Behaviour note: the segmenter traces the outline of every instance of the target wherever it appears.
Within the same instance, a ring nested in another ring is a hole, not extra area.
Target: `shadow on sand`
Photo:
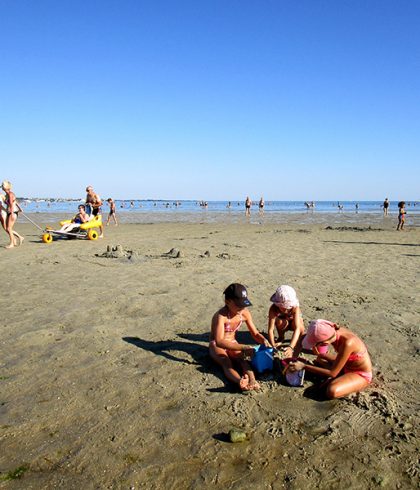
[[[212,374],[219,378],[225,385],[217,388],[208,388],[207,391],[212,392],[235,392],[239,389],[234,385],[230,384],[225,378],[222,369],[210,358],[208,350],[209,333],[198,334],[184,333],[178,333],[177,335],[181,340],[175,340],[153,341],[142,339],[138,337],[123,337],[122,340],[141,349],[151,352],[158,356],[161,356],[173,362],[180,362],[184,364],[196,365],[198,371],[208,374]],[[188,358],[179,355],[179,353],[187,354]],[[205,345],[200,344],[199,342],[205,342]]]
[[[178,333],[177,337],[183,340],[169,340],[153,341],[142,339],[138,337],[123,337],[122,340],[141,349],[151,352],[156,355],[174,362],[179,362],[185,364],[196,365],[198,371],[207,374],[211,374],[219,378],[223,383],[223,385],[215,388],[207,388],[207,391],[213,393],[234,393],[241,392],[236,385],[228,382],[225,377],[222,369],[210,358],[208,350],[209,333],[196,334],[188,333]],[[325,390],[319,382],[319,378],[313,377],[309,375],[306,379],[315,383],[304,390],[303,395],[308,398],[318,401],[326,401]],[[281,374],[282,368],[281,363],[277,365],[277,360],[275,360],[273,375],[279,385],[289,386]],[[252,343],[252,339],[248,332],[238,332],[237,339],[239,343]],[[188,358],[183,355],[179,355],[179,353],[187,354]]]

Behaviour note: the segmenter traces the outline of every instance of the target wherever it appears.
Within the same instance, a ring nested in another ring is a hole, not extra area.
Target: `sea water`
[[[244,201],[208,201],[207,206],[203,206],[199,201],[185,200],[176,201],[170,200],[115,200],[117,212],[132,213],[201,213],[205,212],[218,213],[244,213]],[[308,209],[303,201],[265,201],[264,214],[279,213],[343,213],[354,212],[365,213],[382,213],[382,207],[383,201],[317,201],[314,207]],[[30,199],[24,199],[19,202],[26,213],[77,213],[77,206],[84,200],[44,199],[40,200]],[[406,203],[407,213],[420,213],[420,202]],[[389,213],[398,212],[398,201],[390,201]],[[254,204],[251,208],[251,213],[258,213],[258,204]],[[109,210],[108,205],[105,201],[102,208],[103,214]],[[341,211],[337,205],[343,206]]]
[[[317,201],[309,210],[303,201],[265,201],[264,215],[260,213],[256,204],[251,207],[251,216],[246,217],[244,203],[240,201],[208,201],[206,206],[203,202],[188,200],[173,201],[165,200],[116,200],[116,213],[120,223],[154,223],[169,222],[192,223],[242,223],[246,221],[252,224],[319,224],[324,225],[339,224],[343,225],[352,224],[358,224],[374,226],[384,225],[384,221],[396,220],[398,213],[398,203],[394,201],[390,203],[389,216],[384,219],[381,201]],[[45,199],[20,199],[20,203],[24,213],[33,220],[37,222],[37,214],[43,214],[38,218],[44,224],[50,224],[76,215],[78,206],[83,200]],[[420,203],[406,203],[407,215],[406,226],[418,226],[420,219]],[[109,210],[109,205],[105,201],[102,207],[103,220],[106,220]]]

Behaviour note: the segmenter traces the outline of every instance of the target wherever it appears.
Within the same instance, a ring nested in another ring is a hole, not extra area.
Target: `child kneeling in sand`
[[[225,302],[225,306],[215,313],[212,319],[211,328],[209,349],[210,355],[222,368],[228,380],[239,385],[240,389],[246,391],[259,389],[259,385],[256,381],[255,376],[247,359],[250,359],[254,352],[253,347],[243,344],[237,342],[235,335],[240,326],[245,322],[251,335],[258,344],[270,345],[262,334],[258,332],[253,322],[251,315],[247,307],[251,306],[245,286],[237,283],[232,283],[224,290]],[[234,362],[238,364],[242,372],[242,377],[235,368]]]
[[[343,397],[355,392],[361,391],[369,385],[372,379],[372,364],[365,345],[360,338],[349,330],[327,320],[320,319],[310,322],[306,336],[303,338],[302,345],[304,349],[311,350],[317,355],[314,365],[299,361],[289,363],[290,372],[304,370],[320,376],[331,378],[327,386],[326,396],[331,399]],[[336,354],[321,353],[322,348],[330,345],[334,348]]]
[[[275,348],[281,347],[284,341],[285,332],[289,330],[293,332],[289,346],[284,349],[284,357],[288,358],[293,356],[296,349],[300,351],[300,340],[304,333],[304,325],[298,299],[295,291],[292,287],[285,285],[280,285],[270,299],[273,304],[270,307],[268,317],[268,338],[272,347]],[[278,336],[275,340],[274,329],[276,326]]]

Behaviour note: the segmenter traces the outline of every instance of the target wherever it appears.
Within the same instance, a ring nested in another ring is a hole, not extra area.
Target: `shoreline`
[[[170,223],[213,224],[224,223],[228,224],[275,225],[293,224],[308,225],[342,226],[347,224],[376,227],[387,229],[397,228],[398,216],[395,212],[384,217],[382,213],[342,212],[283,212],[273,211],[267,212],[262,216],[255,212],[248,219],[243,212],[234,211],[230,212],[203,210],[187,212],[180,210],[166,212],[162,210],[157,212],[142,211],[136,210],[131,212],[117,211],[116,215],[120,224],[139,224]],[[58,212],[32,212],[27,214],[30,219],[42,227],[54,223],[58,225],[60,221],[71,217],[76,213]],[[406,214],[406,228],[420,227],[420,214]],[[20,215],[16,227],[29,222],[24,216]],[[109,212],[102,212],[102,218],[105,225]],[[114,226],[111,221],[110,227]]]

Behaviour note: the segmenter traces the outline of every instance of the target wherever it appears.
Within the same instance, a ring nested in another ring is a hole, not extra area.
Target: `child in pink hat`
[[[299,361],[289,363],[290,371],[306,370],[320,376],[331,378],[327,386],[327,395],[330,399],[343,397],[366,388],[372,379],[372,364],[365,345],[359,337],[347,329],[327,320],[320,319],[310,322],[307,333],[302,342],[303,349],[311,350],[317,357],[314,365]],[[336,354],[321,353],[323,347],[328,348],[329,344],[335,349]]]
[[[294,353],[300,350],[299,341],[304,332],[304,325],[299,303],[295,290],[291,286],[285,285],[280,285],[270,299],[272,303],[269,310],[268,317],[268,338],[273,348],[281,347],[284,341],[284,336],[286,331],[293,331],[289,346],[284,349],[284,357],[293,357]],[[278,337],[279,338],[275,339],[275,328],[277,329]]]

